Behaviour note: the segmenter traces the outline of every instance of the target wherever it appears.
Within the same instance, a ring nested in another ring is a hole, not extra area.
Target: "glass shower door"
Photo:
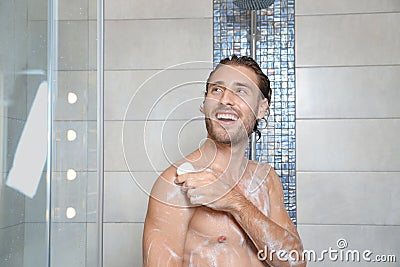
[[[0,216],[0,267],[34,267],[49,266],[54,267],[75,266],[99,267],[101,262],[101,214],[98,207],[101,202],[102,168],[99,164],[102,151],[99,147],[99,110],[97,98],[99,90],[98,49],[98,22],[97,17],[98,1],[94,0],[71,1],[65,0],[0,0]],[[34,118],[39,118],[40,126]]]
[[[65,0],[53,1],[52,9],[51,49],[53,53],[51,64],[51,85],[53,90],[52,137],[52,159],[51,172],[52,176],[50,194],[51,205],[50,234],[50,267],[57,267],[98,267],[100,239],[98,205],[99,189],[98,185],[101,181],[99,163],[99,155],[102,151],[98,147],[98,111],[97,98],[98,94],[97,39],[97,2],[90,0],[71,1]]]
[[[47,32],[48,28],[47,11],[47,0],[20,0],[16,1],[0,1],[0,169],[1,173],[0,184],[0,267],[48,266],[48,226],[46,216],[48,205],[47,201],[46,162],[48,133],[47,128],[47,59]],[[36,147],[35,151],[31,151],[30,147]]]

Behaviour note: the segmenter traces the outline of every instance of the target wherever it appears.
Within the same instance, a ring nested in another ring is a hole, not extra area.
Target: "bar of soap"
[[[188,162],[184,162],[184,163],[180,165],[177,169],[177,175],[181,175],[186,173],[197,172],[194,168],[192,164]]]

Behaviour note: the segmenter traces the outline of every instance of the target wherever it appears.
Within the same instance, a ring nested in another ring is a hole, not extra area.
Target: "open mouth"
[[[216,114],[216,118],[220,121],[226,123],[233,123],[239,119],[239,118],[236,114],[232,113],[223,113],[221,112]]]

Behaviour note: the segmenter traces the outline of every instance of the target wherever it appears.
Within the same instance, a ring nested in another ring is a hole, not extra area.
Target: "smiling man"
[[[257,129],[258,121],[264,117],[269,108],[271,97],[271,90],[268,79],[254,60],[248,57],[232,56],[221,61],[208,78],[204,101],[200,111],[204,114],[208,137],[201,147],[164,171],[153,186],[146,218],[143,239],[143,254],[144,266],[227,266],[231,267],[260,266],[306,266],[302,259],[302,246],[300,238],[284,207],[282,187],[279,177],[269,164],[248,160],[244,157],[250,134]]]

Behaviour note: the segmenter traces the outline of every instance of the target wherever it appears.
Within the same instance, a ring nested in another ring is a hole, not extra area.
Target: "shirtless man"
[[[300,238],[284,207],[282,185],[276,172],[266,163],[250,161],[244,157],[250,134],[257,129],[257,122],[264,117],[270,104],[271,92],[268,79],[254,60],[248,57],[233,57],[222,60],[207,80],[205,97],[201,110],[204,115],[208,134],[207,139],[201,147],[164,171],[154,184],[149,202],[143,237],[143,265],[147,267],[203,266],[208,267],[224,266],[228,267],[279,266],[303,266],[307,264],[301,259],[302,247]]]

